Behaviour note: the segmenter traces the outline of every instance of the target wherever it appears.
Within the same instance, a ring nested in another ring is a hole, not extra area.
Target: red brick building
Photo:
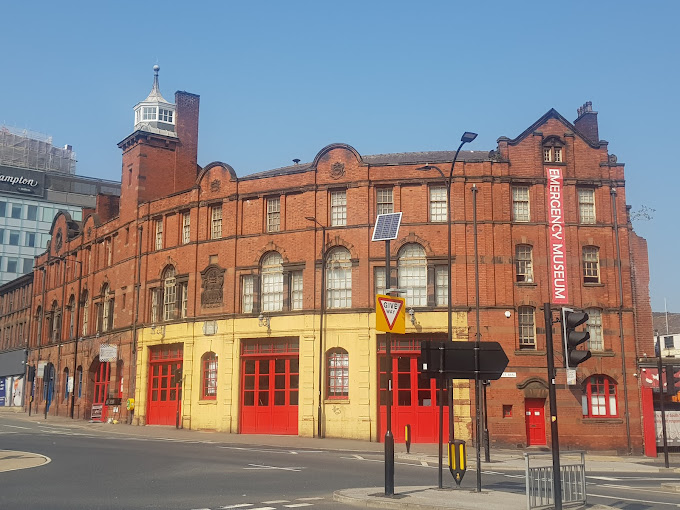
[[[50,246],[35,264],[29,364],[54,367],[54,395],[49,412],[66,413],[73,394],[76,417],[126,420],[138,424],[175,424],[176,416],[184,427],[245,432],[335,436],[379,440],[383,438],[386,378],[383,335],[375,331],[375,294],[385,290],[385,243],[370,242],[377,213],[402,211],[399,238],[391,243],[392,284],[406,290],[406,307],[414,311],[403,336],[393,338],[395,436],[400,441],[403,423],[412,424],[416,441],[435,441],[438,411],[434,386],[418,382],[417,358],[422,340],[446,339],[448,298],[446,196],[443,178],[435,171],[421,171],[426,164],[449,171],[454,153],[449,151],[362,156],[349,145],[335,144],[321,149],[311,162],[239,177],[227,163],[197,164],[199,96],[177,91],[174,105],[161,97],[156,77],[150,96],[135,107],[135,131],[124,139],[121,198],[103,196],[81,224],[62,214],[55,219]],[[578,367],[576,385],[566,385],[565,370],[558,369],[557,388],[562,446],[641,452],[643,436],[635,358],[652,342],[645,241],[634,234],[626,210],[624,168],[599,137],[596,112],[586,102],[573,124],[552,109],[513,140],[502,136],[493,151],[461,151],[452,174],[451,197],[454,340],[476,339],[472,188],[478,189],[478,219],[481,340],[499,341],[511,360],[503,377],[488,387],[488,421],[492,443],[524,446],[548,443],[546,355],[542,305],[550,300],[550,212],[547,168],[559,169],[563,178],[564,230],[569,306],[588,311],[592,358]],[[457,436],[471,437],[474,400],[467,381],[456,381],[454,395]],[[559,326],[554,327],[555,349],[561,357]],[[134,412],[126,410],[126,399],[135,398]]]

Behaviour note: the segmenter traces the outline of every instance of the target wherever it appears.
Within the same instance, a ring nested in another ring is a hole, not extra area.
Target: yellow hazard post
[[[459,488],[463,478],[467,467],[466,458],[466,444],[464,440],[455,440],[449,443],[448,458],[450,471]]]

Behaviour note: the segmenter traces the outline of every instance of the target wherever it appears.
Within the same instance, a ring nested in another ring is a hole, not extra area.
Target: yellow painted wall
[[[298,432],[300,436],[311,437],[317,434],[319,360],[325,360],[325,353],[331,348],[344,348],[349,354],[350,387],[348,400],[322,399],[322,434],[326,437],[350,438],[378,441],[378,419],[377,336],[374,313],[331,313],[325,315],[323,334],[324,353],[320,353],[318,338],[319,316],[311,314],[271,316],[270,328],[259,326],[257,318],[241,318],[215,321],[218,331],[212,335],[204,335],[204,321],[168,324],[139,330],[135,423],[146,424],[149,347],[162,344],[183,343],[184,347],[182,410],[183,427],[199,430],[214,430],[238,433],[240,391],[240,363],[241,341],[245,339],[295,337],[299,338],[299,381]],[[456,381],[454,394],[456,422],[456,437],[470,439],[470,394],[468,381]],[[201,356],[212,350],[218,357],[218,387],[216,400],[202,400],[200,396]],[[440,333],[446,329],[446,314],[441,312],[416,313],[416,321],[413,325],[407,316],[406,333]],[[467,314],[461,311],[453,316],[453,340],[467,340]],[[321,385],[325,389],[325,366]]]

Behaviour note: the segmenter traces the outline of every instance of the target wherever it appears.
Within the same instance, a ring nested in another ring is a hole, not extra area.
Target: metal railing
[[[536,466],[532,466],[530,461],[539,457],[546,458],[551,458],[551,453],[524,453],[525,463],[527,510],[535,510],[546,509],[554,507],[553,472],[552,464]],[[563,462],[561,457],[560,462],[562,497],[562,502],[566,505],[586,504],[585,459],[585,451],[573,451],[564,455],[567,457],[580,455],[580,461]]]

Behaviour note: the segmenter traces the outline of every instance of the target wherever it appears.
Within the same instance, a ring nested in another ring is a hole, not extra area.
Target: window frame
[[[290,272],[290,310],[302,310],[304,301],[303,272],[300,270]]]
[[[394,211],[393,187],[388,187],[382,186],[380,187],[376,187],[376,215],[393,213]]]
[[[618,393],[617,382],[612,378],[603,374],[595,374],[588,377],[583,388],[582,401],[582,412],[584,418],[619,418]],[[597,412],[594,412],[593,385],[598,389],[598,393],[594,394],[597,399]],[[603,392],[599,393],[601,385]],[[612,402],[614,407],[614,412],[612,412]],[[601,414],[602,407],[605,412]]]
[[[517,312],[518,336],[518,344],[520,350],[537,350],[536,339],[536,331],[535,308],[531,306],[519,306]]]
[[[267,197],[265,201],[266,205],[266,232],[271,233],[281,231],[281,200],[280,195],[276,197]]]
[[[326,308],[331,309],[346,309],[352,307],[352,264],[350,251],[342,245],[331,249],[326,255]]]
[[[513,185],[511,190],[512,196],[512,221],[516,223],[527,223],[531,221],[530,194],[530,187],[527,185]]]
[[[579,224],[584,225],[593,225],[597,223],[595,193],[595,189],[588,187],[579,187],[577,190],[578,208],[579,216]]]
[[[260,267],[261,280],[260,291],[261,293],[260,310],[264,312],[274,312],[283,311],[284,291],[283,257],[277,251],[271,251],[264,255],[261,260]]]
[[[406,307],[427,307],[427,259],[425,250],[419,243],[408,243],[401,247],[397,255],[398,287],[406,291],[405,300]]]
[[[330,226],[332,227],[347,226],[347,190],[344,189],[334,190],[330,190],[329,194],[330,212]]]
[[[326,399],[331,400],[349,400],[349,354],[344,348],[336,347],[327,351],[326,356]]]
[[[592,245],[588,245],[582,247],[582,268],[583,284],[597,284],[601,283],[600,268],[599,247]]]
[[[213,240],[222,238],[222,204],[220,203],[218,204],[214,204],[210,206],[210,239]]]
[[[448,294],[449,290],[448,283],[449,285],[448,265],[438,265],[434,267],[435,301],[434,305],[438,307],[443,306],[448,306]],[[444,279],[441,279],[443,273]]]
[[[242,290],[241,295],[241,303],[242,313],[254,313],[255,283],[255,275],[251,274],[243,275],[242,274],[241,281]]]
[[[584,311],[588,314],[588,319],[586,323],[586,330],[590,335],[587,345],[588,350],[595,351],[604,351],[603,323],[602,322],[602,310],[595,308],[589,308]]]
[[[215,352],[210,351],[203,354],[201,358],[201,400],[216,400],[217,396],[218,366],[218,357]]]
[[[528,244],[517,244],[515,248],[515,281],[518,283],[534,283],[533,264],[533,246]]]
[[[446,185],[442,184],[436,184],[428,186],[429,210],[429,218],[431,223],[446,223],[448,217],[447,213],[448,209]]]
[[[190,243],[191,239],[191,230],[190,211],[182,211],[182,225],[181,244],[185,245]]]
[[[156,218],[154,221],[154,247],[155,251],[162,250],[163,248],[163,218]]]

